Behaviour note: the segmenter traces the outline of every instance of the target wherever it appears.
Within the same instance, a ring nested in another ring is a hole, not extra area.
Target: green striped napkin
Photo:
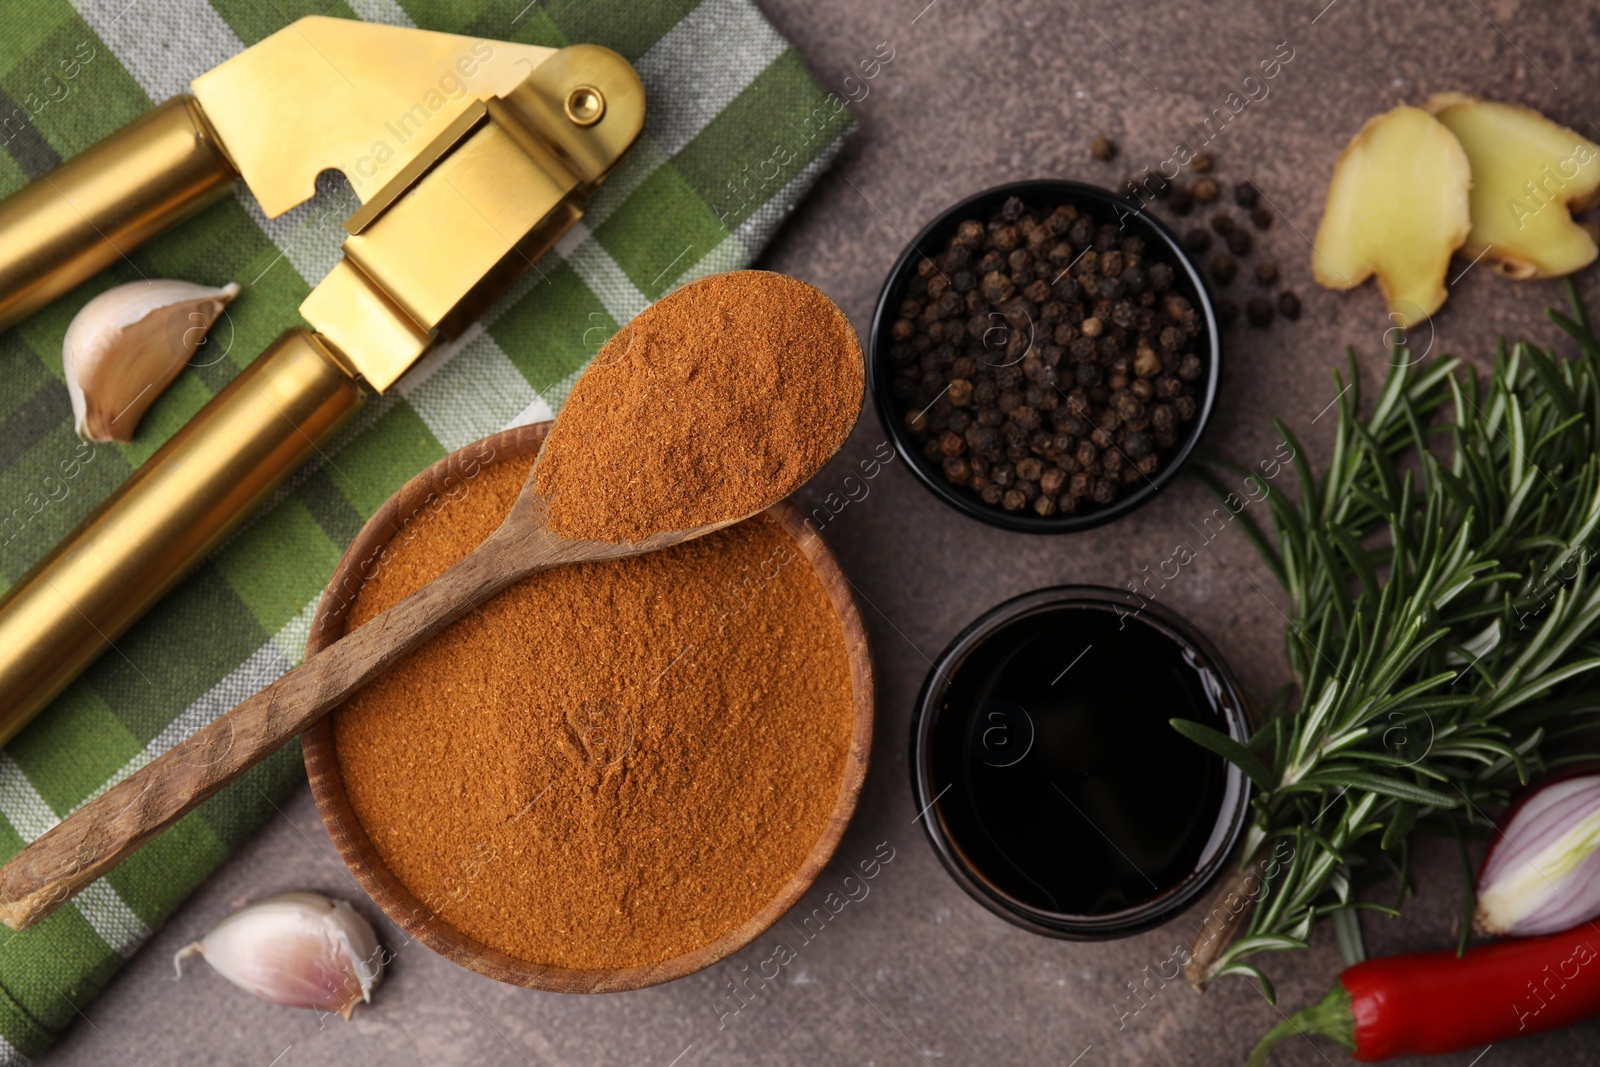
[[[430,356],[343,432],[320,465],[300,472],[248,526],[119,642],[0,755],[0,855],[9,856],[64,816],[300,661],[318,593],[361,522],[410,476],[449,451],[505,426],[551,417],[590,356],[616,329],[665,292],[694,277],[748,265],[836,153],[853,120],[748,0],[134,0],[7,0],[0,44],[0,196],[14,191],[171,95],[207,69],[306,14],[334,15],[549,46],[585,41],[608,45],[634,62],[648,90],[648,120],[639,143],[555,252],[456,345]],[[227,199],[0,338],[0,581],[14,582],[282,330],[298,322],[297,305],[339,258],[341,189],[328,189],[316,201],[270,222],[246,193]],[[298,746],[290,746],[190,815],[38,927],[0,940],[0,1063],[28,1063],[196,886],[255,829],[303,774]],[[145,275],[244,287],[198,359],[156,403],[130,446],[79,446],[61,371],[61,338],[74,311],[101,290]]]

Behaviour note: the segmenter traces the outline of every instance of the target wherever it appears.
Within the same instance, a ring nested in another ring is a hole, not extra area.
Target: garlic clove
[[[224,919],[204,937],[176,952],[173,966],[181,978],[183,959],[200,953],[220,975],[249,993],[274,1003],[333,1011],[348,1019],[357,1003],[368,1002],[382,975],[383,962],[376,934],[370,923],[346,902],[307,892],[290,892],[248,905]]]
[[[156,280],[130,283],[110,289],[88,302],[71,321],[63,342],[63,368],[79,435],[95,441],[130,441],[143,414],[189,361],[226,305],[239,293],[239,285],[231,283],[219,289],[182,281]]]
[[[1501,817],[1500,826],[1478,878],[1474,928],[1491,935],[1534,936],[1558,932],[1600,916],[1600,773],[1592,770],[1557,778],[1529,790]]]

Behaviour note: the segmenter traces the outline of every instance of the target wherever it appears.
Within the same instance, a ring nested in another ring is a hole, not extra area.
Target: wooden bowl
[[[339,769],[331,718],[325,718],[301,735],[305,761],[314,797],[336,847],[356,878],[386,915],[415,939],[458,964],[503,982],[556,992],[611,992],[642,988],[694,973],[737,951],[770,927],[800,899],[830,860],[854,810],[866,772],[871,744],[874,697],[871,665],[864,631],[850,586],[831,553],[794,507],[782,502],[767,512],[778,520],[816,572],[836,612],[845,643],[853,687],[853,720],[851,741],[832,813],[800,868],[762,909],[715,941],[680,956],[649,965],[614,969],[576,969],[532,963],[495,950],[459,931],[425,907],[385,866],[350,804]],[[493,462],[536,454],[550,426],[549,422],[504,430],[437,462],[408,482],[371,517],[346,551],[324,592],[306,652],[309,656],[343,635],[345,610],[361,583],[362,567],[403,528],[401,520],[435,504],[461,482],[463,468],[474,468],[489,447]]]

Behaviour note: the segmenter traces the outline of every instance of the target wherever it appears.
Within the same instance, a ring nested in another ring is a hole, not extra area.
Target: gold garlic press
[[[585,44],[553,49],[325,17],[307,16],[192,81],[193,95],[173,98],[0,203],[0,329],[7,328],[243,183],[271,218],[313,198],[319,173],[336,168],[347,176],[362,205],[344,224],[343,258],[299,307],[307,324],[283,333],[0,601],[0,745],[10,738],[192,568],[362,405],[371,392],[385,391],[433,344],[457,335],[582,216],[589,198],[639,136],[645,109],[643,85],[626,59],[603,47]]]

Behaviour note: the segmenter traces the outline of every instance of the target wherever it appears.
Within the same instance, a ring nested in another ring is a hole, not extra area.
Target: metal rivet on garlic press
[[[604,97],[598,89],[586,85],[574,88],[568,96],[565,105],[565,112],[568,118],[577,125],[585,127],[593,125],[603,117],[606,105]]]

